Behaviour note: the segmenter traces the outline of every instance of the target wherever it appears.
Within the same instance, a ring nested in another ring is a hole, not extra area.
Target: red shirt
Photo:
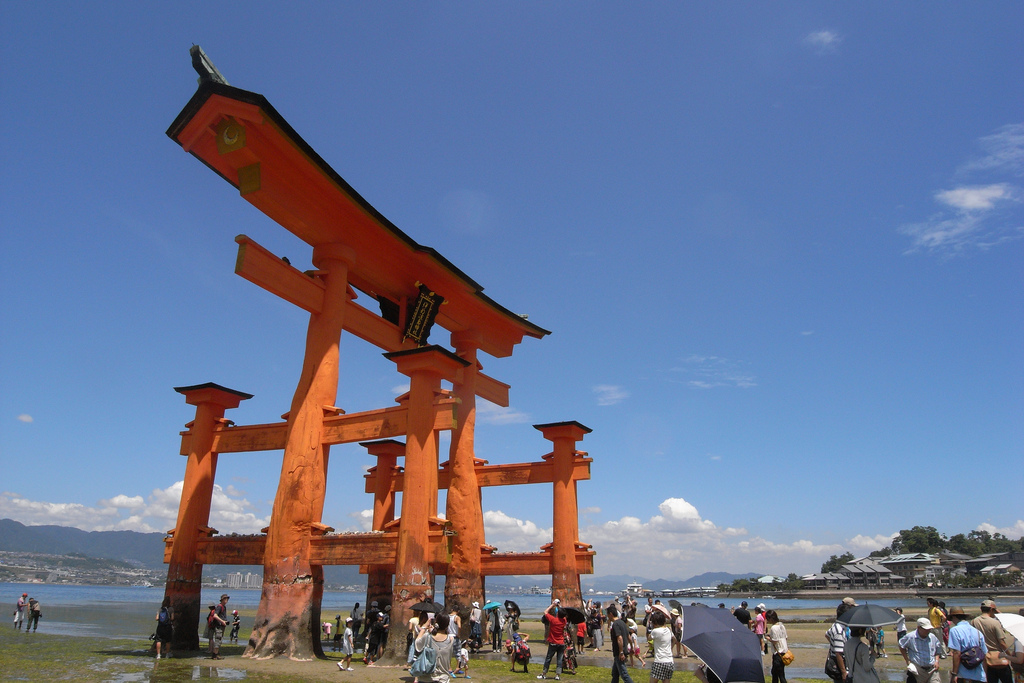
[[[547,640],[548,643],[559,645],[565,642],[564,634],[567,621],[565,618],[554,616],[550,614],[543,615],[549,626],[549,634]]]

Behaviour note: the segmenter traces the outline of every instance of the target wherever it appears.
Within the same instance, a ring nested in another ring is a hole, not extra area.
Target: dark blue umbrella
[[[849,609],[836,620],[851,627],[858,627],[869,628],[896,623],[899,619],[899,615],[894,610],[873,604],[864,604]]]
[[[742,628],[748,630],[728,610],[701,606],[685,606],[682,608],[683,626],[682,640],[704,632],[719,632]]]
[[[736,630],[708,631],[684,638],[682,642],[706,664],[723,683],[764,683],[764,672],[759,637],[737,622]],[[684,630],[686,626],[684,616]]]

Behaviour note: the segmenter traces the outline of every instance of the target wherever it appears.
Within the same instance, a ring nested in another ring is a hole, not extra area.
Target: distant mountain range
[[[27,526],[11,519],[0,519],[0,551],[27,552],[61,555],[78,554],[88,557],[117,560],[156,570],[163,568],[164,533],[144,533],[129,531],[98,531],[88,532],[75,528],[50,525],[42,526]],[[584,591],[592,590],[599,593],[616,593],[624,589],[628,583],[642,583],[645,589],[657,590],[720,585],[741,578],[755,578],[762,575],[757,573],[735,574],[720,572],[707,572],[684,580],[674,579],[651,579],[634,575],[583,576],[580,583]],[[330,583],[348,585],[365,583],[366,577],[358,573],[358,567],[325,567],[325,580]],[[504,576],[491,578],[486,584],[491,591],[506,587],[544,585],[539,577]],[[262,571],[261,567],[235,567],[217,566],[216,573]]]

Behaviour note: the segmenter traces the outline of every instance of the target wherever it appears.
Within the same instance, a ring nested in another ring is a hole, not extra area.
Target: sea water
[[[163,587],[96,586],[30,583],[0,583],[0,604],[8,604],[7,614],[11,615],[18,597],[24,592],[40,601],[42,614],[39,630],[58,635],[84,635],[115,638],[146,638],[155,630],[156,618],[164,593]],[[766,597],[744,598],[751,608],[763,602],[767,609],[775,609],[783,616],[786,610],[804,609],[813,610],[811,618],[819,617],[824,620],[834,615],[837,599],[777,599]],[[201,612],[208,606],[217,604],[222,593],[230,594],[229,610],[254,611],[259,603],[261,591],[252,589],[225,589],[221,587],[204,587],[202,591]],[[365,593],[324,591],[322,601],[321,614],[324,621],[333,621],[336,615],[348,616],[357,601],[365,608]],[[538,619],[551,602],[551,596],[530,594],[518,595],[492,594],[487,599],[503,603],[510,599],[518,605],[525,619]],[[890,608],[901,607],[912,613],[924,612],[925,600],[916,598],[873,600],[869,602]],[[740,597],[716,598],[700,598],[701,603],[716,606],[723,601],[729,608],[738,606]],[[607,606],[615,597],[607,594],[585,596]],[[947,600],[948,605],[973,606],[977,598]],[[243,619],[243,633],[252,628],[249,617]],[[677,599],[682,605],[690,605],[693,599]],[[639,611],[647,601],[640,600]],[[667,604],[670,599],[666,598],[661,601]]]

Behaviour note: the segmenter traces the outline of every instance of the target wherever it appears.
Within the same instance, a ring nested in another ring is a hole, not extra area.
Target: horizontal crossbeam
[[[324,445],[330,445],[400,437],[407,433],[408,408],[404,406],[395,407],[324,418]],[[226,426],[215,432],[212,451],[218,453],[248,452],[284,449],[287,435],[287,422],[241,426]],[[444,398],[435,402],[435,417],[434,430],[451,430],[456,428],[458,399]],[[180,455],[189,455],[192,442],[192,431],[181,432],[182,437]]]
[[[316,565],[350,565],[373,564],[395,565],[398,532],[385,533],[353,534],[316,536],[310,537],[310,563]],[[197,562],[206,565],[264,565],[265,535],[249,536],[216,536],[197,539]],[[450,536],[445,536],[442,531],[430,532],[428,555],[431,564],[446,565],[451,561]],[[164,562],[170,561],[173,536],[166,539]]]
[[[487,465],[476,465],[478,483],[480,487],[554,483],[554,467],[551,461],[542,462]],[[593,459],[586,457],[575,457],[571,481],[590,480],[590,466]],[[438,472],[438,489],[443,490],[450,487],[451,474],[449,468],[441,468]],[[364,477],[366,481],[364,492],[369,493],[376,493],[377,478],[379,473],[373,470]],[[391,491],[399,492],[404,490],[404,473],[399,472],[392,475]]]

